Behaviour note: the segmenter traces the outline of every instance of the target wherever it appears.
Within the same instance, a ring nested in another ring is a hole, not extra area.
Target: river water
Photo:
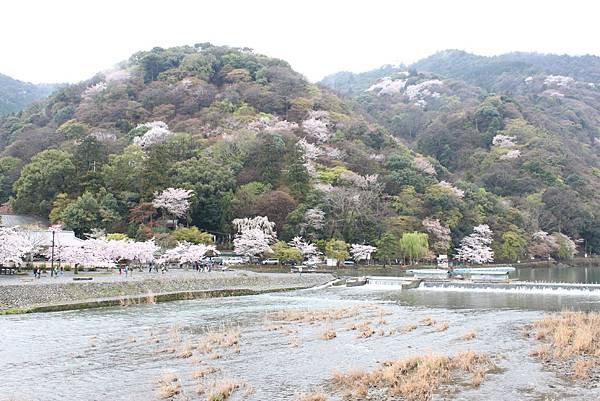
[[[600,310],[600,292],[573,295],[568,292],[545,294],[451,291],[422,289],[403,291],[365,286],[354,288],[334,287],[255,296],[174,302],[162,304],[26,315],[0,316],[0,400],[148,400],[159,399],[157,382],[167,373],[176,375],[182,387],[176,400],[205,400],[207,395],[197,393],[200,385],[227,378],[247,385],[234,393],[229,400],[299,400],[302,393],[314,390],[330,392],[328,381],[334,371],[344,372],[357,368],[376,368],[382,361],[430,352],[452,355],[458,351],[471,350],[490,354],[501,370],[488,376],[479,388],[465,387],[456,392],[437,394],[436,400],[598,400],[599,390],[575,384],[543,366],[529,354],[537,345],[534,340],[523,335],[521,328],[549,312],[566,309],[585,310]],[[356,314],[346,318],[309,323],[287,322],[272,318],[271,313],[286,310],[326,310],[352,307]],[[180,351],[190,344],[197,345],[212,332],[234,327],[240,332],[239,346],[216,348],[210,353],[194,348],[191,357],[180,357]],[[378,333],[368,338],[358,338],[351,324],[368,320]],[[192,377],[195,371],[207,365],[221,370],[202,380]],[[449,326],[442,332],[421,323],[426,317]],[[320,336],[325,329],[335,330],[337,338],[325,340]],[[554,272],[546,277],[561,277],[555,281],[566,281],[571,273]],[[591,267],[589,272],[577,272],[576,277],[590,277],[600,271]],[[476,337],[470,340],[461,339],[468,331],[475,331]],[[537,275],[542,273],[521,271],[519,277]],[[412,325],[418,326],[408,333],[401,329]],[[329,400],[342,399],[333,394]]]

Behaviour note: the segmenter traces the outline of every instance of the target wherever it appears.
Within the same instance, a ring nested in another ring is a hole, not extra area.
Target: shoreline
[[[118,276],[96,282],[82,282],[68,281],[58,282],[46,281],[0,284],[0,315],[63,311],[116,306],[123,306],[185,300],[249,295],[305,289],[325,284],[335,279],[331,274],[307,274],[302,276],[288,273],[257,273],[236,271],[223,273],[219,272],[197,274],[186,272],[157,276],[138,277],[134,280],[129,281]]]

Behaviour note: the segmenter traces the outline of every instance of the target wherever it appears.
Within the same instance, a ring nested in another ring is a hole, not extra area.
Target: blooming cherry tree
[[[30,241],[18,232],[15,227],[0,227],[0,264],[5,265],[11,263],[18,264],[23,262],[22,258],[30,252],[32,251],[32,245]]]
[[[359,244],[352,244],[349,251],[355,261],[366,260],[370,260],[372,253],[376,252],[377,247],[369,245]]]
[[[95,97],[106,90],[107,86],[106,82],[101,82],[94,85],[92,85],[86,88],[83,93],[82,96],[85,100],[89,100]]]
[[[217,255],[220,253],[214,245],[196,244],[192,244],[185,241],[177,243],[177,246],[166,251],[159,259],[159,263],[169,263],[173,262],[181,264],[189,264],[203,260],[209,255]]]
[[[517,149],[513,149],[504,154],[499,157],[500,160],[511,160],[519,158],[521,154],[521,151]]]
[[[462,199],[464,196],[464,191],[456,187],[450,183],[446,181],[440,181],[437,185],[440,187],[445,189],[452,193],[452,194],[458,198]]]
[[[473,233],[463,239],[460,244],[456,258],[462,261],[478,264],[493,262],[494,258],[494,253],[490,246],[493,240],[493,234],[488,225],[485,224],[474,227]]]
[[[547,75],[544,80],[544,84],[549,86],[553,85],[558,86],[568,86],[576,81],[573,77],[558,75]]]
[[[308,142],[304,137],[297,142],[297,146],[302,153],[305,161],[315,160],[316,159],[323,154],[323,151],[317,146],[313,144]]]
[[[414,159],[413,163],[416,168],[420,171],[430,175],[436,175],[436,171],[431,162],[424,157],[423,156],[419,156]]]
[[[143,149],[145,149],[157,144],[165,142],[173,133],[169,129],[167,124],[161,121],[155,121],[138,125],[135,129],[144,128],[148,128],[148,130],[141,136],[134,138],[134,143],[138,145]]]
[[[301,236],[296,236],[287,244],[300,250],[300,251],[305,259],[313,255],[317,255],[318,251],[316,245],[304,240]]]
[[[277,237],[275,230],[275,223],[269,221],[266,216],[258,216],[253,218],[248,218],[234,219],[232,223],[238,232],[234,239],[234,251],[239,254],[251,257],[272,252],[270,245],[276,241]]]
[[[246,230],[236,235],[234,239],[234,251],[238,254],[251,257],[273,252],[270,246],[271,242],[266,234],[261,229],[252,229]]]
[[[305,133],[317,140],[319,142],[327,142],[330,138],[331,134],[328,128],[327,111],[309,111],[309,118],[302,122],[302,127]]]
[[[153,201],[153,206],[158,209],[163,209],[168,213],[174,216],[175,220],[186,215],[190,205],[189,198],[195,193],[191,190],[187,190],[182,188],[168,188],[160,193],[154,193],[155,197]]]
[[[515,142],[516,138],[515,136],[511,136],[499,134],[492,139],[492,144],[501,148],[508,148],[516,146]]]
[[[450,248],[451,242],[451,230],[447,227],[443,226],[438,219],[426,218],[422,220],[422,224],[426,232],[434,239],[432,246],[433,249],[439,252],[446,252]]]

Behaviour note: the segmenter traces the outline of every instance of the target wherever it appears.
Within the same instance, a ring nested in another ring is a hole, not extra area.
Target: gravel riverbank
[[[332,280],[334,276],[327,274],[256,273],[247,271],[214,272],[205,273],[171,271],[167,274],[137,273],[133,278],[112,274],[97,275],[92,281],[73,281],[70,277],[33,279],[29,278],[0,280],[0,314],[8,311],[17,312],[41,306],[54,306],[63,305],[62,309],[78,308],[110,305],[110,303],[100,303],[96,301],[109,300],[116,301],[142,297],[156,297],[160,300],[168,300],[168,297],[158,297],[162,294],[172,294],[171,299],[184,299],[179,294],[183,293],[192,298],[202,296],[219,296],[221,291],[226,295],[242,295],[246,293],[253,293],[313,287],[324,284]],[[90,306],[85,306],[84,302],[91,302]],[[85,276],[94,276],[92,273]],[[54,310],[46,308],[41,310]]]

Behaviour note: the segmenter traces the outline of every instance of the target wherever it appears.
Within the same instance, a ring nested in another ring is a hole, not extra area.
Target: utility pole
[[[51,259],[51,275],[55,274],[54,273],[54,258],[55,240],[55,229],[51,230],[52,234],[52,240]]]

